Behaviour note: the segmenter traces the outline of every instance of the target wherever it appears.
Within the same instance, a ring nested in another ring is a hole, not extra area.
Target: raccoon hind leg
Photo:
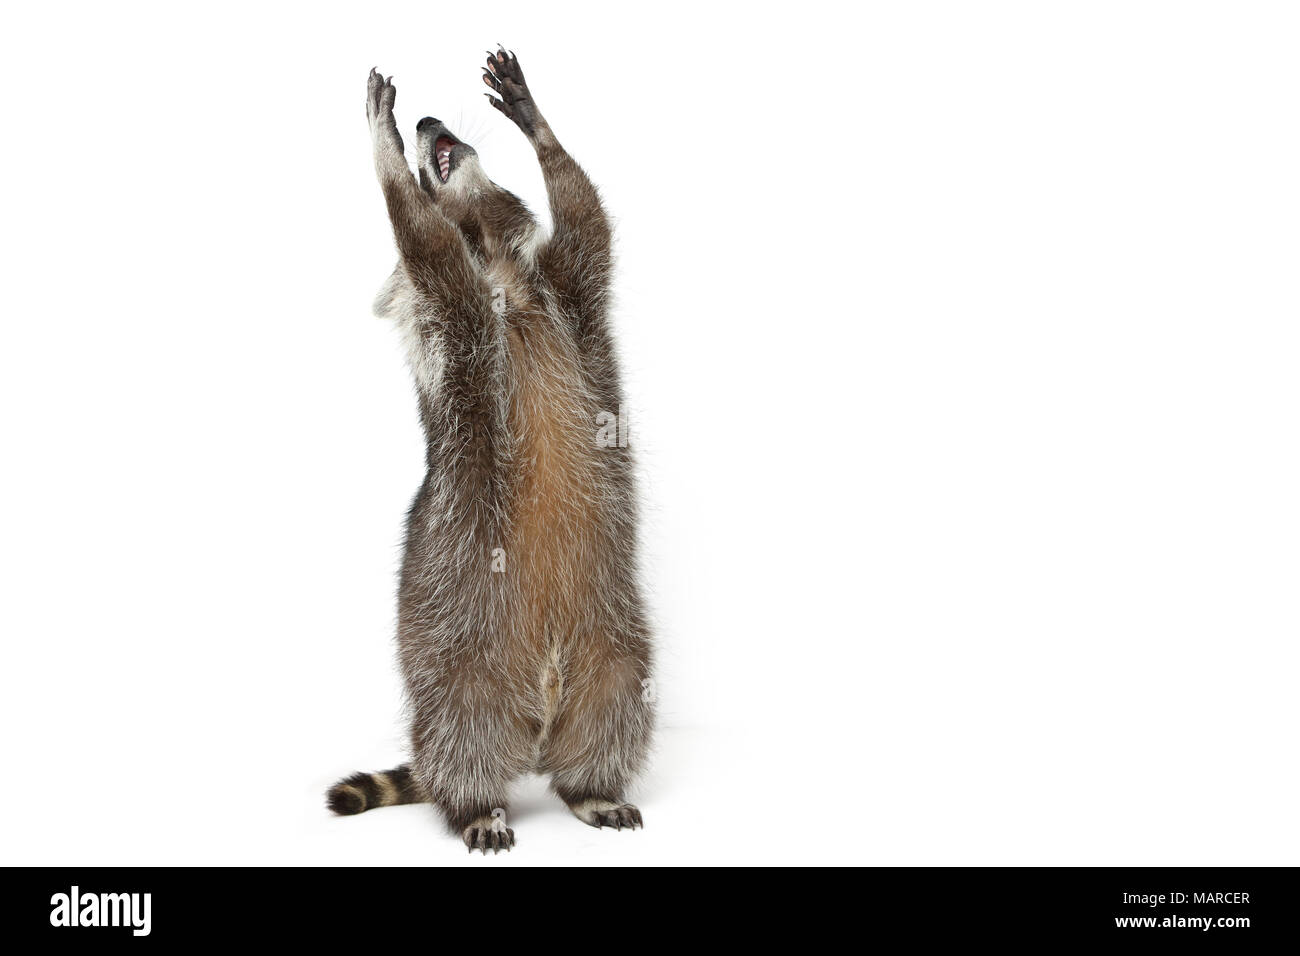
[[[610,648],[588,648],[582,653],[590,665],[565,688],[560,709],[544,743],[539,770],[551,775],[553,789],[579,819],[596,828],[634,829],[643,826],[641,811],[624,799],[624,793],[643,765],[653,724],[653,702],[643,694],[642,677],[648,670],[644,658],[629,657]]]
[[[462,674],[445,673],[437,699],[427,699],[415,708],[412,739],[414,753],[413,770],[429,800],[439,809],[451,832],[458,833],[469,850],[510,850],[515,844],[514,831],[505,824],[511,783],[532,768],[535,758],[535,720],[522,719],[520,714],[537,710],[533,702],[512,692],[504,680],[477,681]]]

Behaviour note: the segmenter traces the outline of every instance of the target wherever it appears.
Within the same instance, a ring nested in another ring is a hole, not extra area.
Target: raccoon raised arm
[[[407,275],[417,290],[428,298],[439,314],[448,314],[467,303],[482,301],[486,307],[490,293],[474,265],[459,230],[436,206],[432,198],[416,181],[405,159],[403,142],[394,118],[395,89],[391,81],[373,70],[368,79],[367,115],[372,135],[376,172],[383,191],[399,252]]]
[[[391,81],[372,70],[368,80],[367,113],[372,133],[376,171],[383,191],[400,256],[399,266],[383,289],[375,307],[395,310],[406,331],[413,369],[422,393],[422,417],[432,445],[440,448],[443,456],[469,470],[491,474],[494,457],[506,443],[499,409],[493,397],[499,392],[504,366],[502,329],[493,311],[490,286],[473,260],[460,229],[438,207],[433,197],[417,183],[405,159],[404,146],[393,116],[395,90]],[[421,128],[419,142],[432,154],[427,128]],[[435,390],[441,398],[436,404],[429,400]],[[421,172],[432,159],[424,157]]]
[[[560,295],[564,306],[589,335],[602,317],[611,268],[610,253],[612,230],[595,187],[577,162],[564,150],[535,104],[515,55],[499,49],[496,54],[489,54],[483,75],[484,83],[500,95],[499,99],[487,93],[489,101],[521,129],[535,148],[545,180],[554,229],[553,235],[539,253],[539,264]]]

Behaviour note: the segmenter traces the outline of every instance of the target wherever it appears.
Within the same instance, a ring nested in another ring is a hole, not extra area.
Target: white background
[[[2,436],[0,859],[9,864],[544,864],[548,863],[1297,864],[1297,663],[1300,155],[1296,13],[1285,4],[1127,3],[691,4],[392,4],[23,6],[9,11],[0,50],[4,86]],[[395,76],[400,129],[434,114],[478,147],[488,173],[544,211],[542,182],[525,139],[483,100],[478,65],[497,41],[514,49],[554,130],[597,180],[619,225],[618,324],[646,504],[645,555],[659,636],[662,727],[655,764],[634,795],[647,817],[643,833],[597,832],[574,821],[538,780],[524,783],[511,813],[520,846],[494,860],[471,859],[426,806],[330,818],[321,794],[338,775],[392,766],[404,756],[392,630],[402,516],[422,474],[422,441],[398,339],[368,308],[395,257],[364,124],[364,78],[373,64]]]

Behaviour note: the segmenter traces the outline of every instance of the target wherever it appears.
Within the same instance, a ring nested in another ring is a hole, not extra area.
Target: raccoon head
[[[487,187],[489,183],[479,163],[476,149],[460,140],[438,119],[426,116],[417,125],[417,140],[418,168],[422,187],[440,203],[455,207]]]
[[[483,170],[475,149],[459,139],[437,118],[426,117],[417,123],[417,156],[420,184],[433,198],[445,215],[458,225],[470,246],[478,255],[489,258],[502,253],[524,255],[534,244],[538,234],[537,223],[521,200],[489,179]]]

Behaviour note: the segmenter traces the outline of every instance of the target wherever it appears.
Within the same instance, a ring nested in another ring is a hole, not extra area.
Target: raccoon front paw
[[[395,90],[391,76],[386,79],[373,67],[369,75],[367,85],[367,119],[377,147],[382,146],[393,147],[399,152],[403,151],[404,145],[396,125],[393,109],[395,102]]]
[[[478,848],[484,856],[490,848],[496,854],[502,849],[509,851],[515,844],[514,830],[505,825],[504,814],[495,812],[491,815],[480,817],[464,829],[462,837],[469,853]]]
[[[485,94],[494,107],[511,119],[530,138],[535,134],[538,116],[535,104],[515,55],[500,48],[495,54],[489,53],[486,66],[483,70],[483,82],[500,95],[500,99],[489,94]]]
[[[642,813],[636,806],[629,804],[619,804],[611,801],[591,799],[570,805],[570,809],[580,820],[595,828],[610,827],[617,830],[643,828]]]

